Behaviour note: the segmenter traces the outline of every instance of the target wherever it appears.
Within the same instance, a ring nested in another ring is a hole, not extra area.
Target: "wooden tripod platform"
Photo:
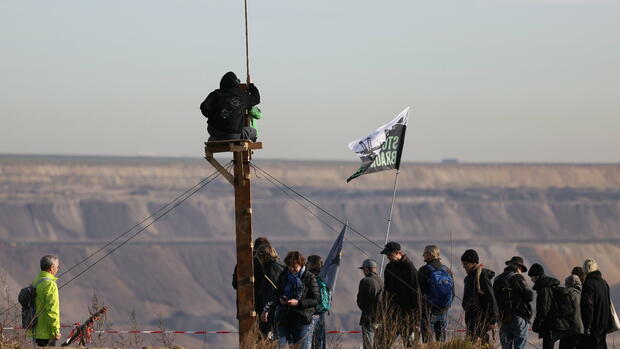
[[[253,340],[244,338],[251,333],[257,323],[257,315],[255,311],[254,288],[253,255],[252,224],[251,192],[250,177],[250,161],[253,150],[262,149],[262,143],[245,140],[228,140],[224,141],[217,141],[205,142],[205,159],[221,173],[234,187],[235,203],[236,236],[237,270],[236,278],[237,282],[237,314],[239,322],[239,338],[240,347],[241,349]],[[234,170],[232,174],[214,158],[213,153],[232,152],[233,156]]]

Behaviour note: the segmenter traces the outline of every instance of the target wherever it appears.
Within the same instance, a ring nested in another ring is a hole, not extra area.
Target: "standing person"
[[[497,276],[494,281],[493,288],[500,314],[500,341],[503,349],[524,349],[527,342],[528,329],[528,325],[532,315],[532,309],[530,303],[533,299],[533,291],[528,288],[525,283],[525,279],[522,274],[527,272],[527,268],[524,264],[523,258],[519,256],[514,256],[507,263],[503,273]]]
[[[276,282],[280,274],[285,268],[285,267],[279,260],[276,250],[268,243],[261,244],[256,250],[255,256],[262,273],[261,277],[257,279],[257,283],[260,279],[260,284],[255,285],[259,291],[254,293],[262,299],[255,299],[257,306],[257,314],[260,314],[264,308],[275,296],[277,288]],[[277,333],[277,329],[275,328],[275,320],[273,317],[267,322],[260,322],[259,328],[264,335],[268,338],[273,338]],[[263,307],[258,309],[259,303],[263,305]]]
[[[56,283],[58,278],[56,276],[59,270],[59,257],[52,255],[44,255],[40,261],[40,267],[41,271],[34,280],[32,284],[35,288],[35,300],[37,319],[36,325],[32,334],[37,347],[56,347],[56,341],[61,338],[60,327],[60,311],[58,287]]]
[[[448,323],[448,312],[454,298],[454,284],[452,272],[449,268],[441,263],[440,256],[440,249],[435,245],[429,245],[424,248],[423,257],[426,264],[418,270],[418,275],[420,290],[422,293],[422,315],[421,330],[424,344],[435,340],[443,343],[446,339],[446,331]]]
[[[583,268],[581,266],[577,266],[573,268],[571,272],[571,275],[577,275],[580,280],[581,286],[585,281],[586,275]]]
[[[606,349],[606,335],[611,323],[611,319],[609,286],[603,278],[601,273],[595,260],[588,259],[584,263],[583,269],[586,274],[586,278],[582,289],[580,305],[585,337],[582,343],[582,348],[595,349]]]
[[[405,347],[409,347],[413,345],[416,339],[411,337],[417,336],[417,325],[421,316],[419,287],[417,271],[411,260],[402,252],[400,244],[396,242],[388,242],[380,253],[386,255],[389,261],[385,268],[384,279],[384,289],[389,303],[396,312],[397,336],[400,335]]]
[[[557,316],[558,313],[571,312],[566,309],[573,306],[571,302],[568,306],[560,303],[560,290],[558,290],[560,283],[557,279],[545,275],[543,266],[535,262],[531,267],[528,274],[534,284],[533,289],[537,292],[536,303],[536,313],[532,328],[533,331],[539,334],[539,338],[543,338],[543,349],[553,349],[555,342],[563,337],[570,328],[570,324],[566,318]]]
[[[371,259],[365,259],[360,268],[363,272],[364,278],[360,280],[357,297],[357,304],[361,312],[360,322],[359,323],[362,329],[363,349],[374,349],[374,337],[375,331],[379,325],[377,322],[377,311],[381,300],[384,287],[383,279],[377,273],[377,262]]]
[[[325,327],[324,323],[325,319],[325,311],[320,312],[317,306],[316,313],[312,316],[312,320],[310,324],[309,329],[303,344],[302,349],[324,349],[326,345],[325,336]],[[323,263],[321,256],[317,255],[310,255],[307,260],[307,269],[317,278],[317,285],[319,285],[319,291],[321,290],[321,282],[324,286],[325,282],[318,276],[321,270]],[[320,301],[322,301],[323,294],[319,292],[320,296]]]
[[[291,251],[287,255],[284,261],[287,268],[280,273],[276,284],[278,288],[275,295],[274,303],[277,302],[281,309],[277,320],[278,324],[279,348],[285,347],[288,343],[293,348],[299,348],[307,334],[316,306],[319,300],[319,290],[315,275],[308,271],[305,262],[305,258],[297,251]],[[275,310],[272,303],[261,315],[261,321],[267,322],[269,313]]]
[[[462,264],[467,274],[464,280],[464,291],[462,305],[465,312],[465,321],[467,329],[467,337],[477,344],[490,344],[489,330],[495,331],[498,317],[498,309],[492,286],[491,281],[495,274],[492,270],[486,269],[479,261],[479,257],[476,251],[472,249],[467,249],[461,258]]]
[[[258,90],[253,83],[249,85],[247,90],[241,90],[240,81],[233,72],[227,72],[221,79],[219,88],[210,93],[200,105],[201,112],[207,119],[208,128],[207,129],[210,135],[209,141],[244,139],[255,141],[257,136],[256,129],[244,125],[244,118],[247,110],[260,103],[260,95]]]
[[[560,339],[559,349],[574,349],[579,348],[580,340],[584,332],[580,309],[580,303],[582,288],[582,284],[578,275],[570,275],[565,280],[565,287],[569,294],[575,310],[573,317],[571,319],[571,333]]]
[[[264,285],[265,279],[264,277],[265,273],[263,269],[263,266],[259,260],[256,255],[256,251],[263,245],[267,245],[269,249],[272,249],[271,245],[269,241],[266,237],[257,237],[254,242],[253,249],[253,264],[254,286],[254,290],[255,310],[258,315],[261,312],[266,304],[265,302],[265,298],[262,293],[265,288]],[[232,277],[232,287],[237,291],[237,265],[235,265],[234,271]]]

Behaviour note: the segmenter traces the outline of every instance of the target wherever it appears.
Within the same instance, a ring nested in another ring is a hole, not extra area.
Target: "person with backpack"
[[[485,268],[479,261],[479,257],[476,251],[472,249],[467,249],[461,257],[462,264],[467,274],[464,280],[464,290],[462,304],[463,309],[465,312],[466,334],[468,339],[477,344],[482,345],[489,344],[490,340],[489,331],[495,331],[499,315],[496,301],[491,281],[495,275],[494,271]]]
[[[364,277],[359,284],[356,303],[361,311],[361,315],[359,323],[362,329],[363,349],[374,349],[374,335],[376,330],[379,325],[377,322],[377,313],[382,297],[384,286],[383,279],[377,273],[377,262],[371,259],[365,259],[359,269],[362,270]]]
[[[524,264],[523,258],[519,256],[514,256],[510,260],[505,262],[507,266],[502,273],[495,278],[493,285],[494,294],[498,305],[500,317],[500,341],[503,349],[524,349],[527,342],[528,329],[528,325],[532,315],[532,309],[530,304],[533,300],[533,291],[526,286],[525,279],[522,274],[528,271],[527,267]]]
[[[606,336],[611,326],[612,317],[611,310],[609,287],[608,283],[604,280],[595,260],[588,259],[584,263],[583,269],[586,274],[586,278],[582,290],[580,304],[581,315],[583,323],[585,336],[581,344],[581,348],[596,349],[607,349],[606,340]]]
[[[538,337],[543,339],[543,349],[553,349],[555,342],[564,337],[571,328],[569,318],[574,314],[575,310],[574,306],[566,289],[560,286],[560,282],[555,278],[545,275],[544,269],[542,265],[536,263],[531,266],[528,274],[534,284],[533,289],[537,292],[536,303],[536,312],[534,321],[532,326],[532,330],[540,335]]]
[[[244,139],[256,141],[257,134],[256,129],[249,126],[245,126],[244,121],[246,116],[246,112],[256,105],[260,103],[260,95],[258,90],[254,84],[250,83],[247,89],[242,89],[240,85],[240,81],[233,72],[227,72],[221,79],[220,84],[220,88],[211,92],[201,104],[200,109],[202,113],[207,119],[207,129],[210,135],[209,141]],[[257,117],[251,116],[251,120]]]
[[[454,298],[454,282],[451,270],[440,262],[440,249],[435,245],[429,245],[424,248],[423,257],[426,264],[418,270],[418,276],[420,288],[422,295],[422,318],[421,329],[423,342],[426,343],[433,341],[433,336],[435,341],[442,342],[446,341],[446,331],[448,323],[448,312]],[[434,332],[434,336],[430,335]]]
[[[579,348],[579,344],[584,332],[580,309],[580,304],[582,288],[582,284],[578,275],[572,274],[565,279],[565,287],[570,295],[575,311],[571,321],[571,333],[560,339],[559,349],[575,349]]]
[[[287,268],[281,272],[276,282],[277,290],[274,298],[266,308],[261,315],[261,321],[267,322],[269,317],[269,313],[276,311],[279,313],[276,320],[278,327],[279,347],[282,348],[288,344],[293,348],[299,348],[302,344],[307,334],[316,307],[319,301],[319,289],[315,275],[307,270],[306,261],[304,257],[297,251],[291,251],[287,255],[284,261]]]
[[[325,282],[319,276],[323,263],[321,256],[317,255],[310,255],[307,260],[307,267],[310,272],[315,275],[319,289],[319,301],[317,305],[315,314],[312,316],[312,320],[310,324],[309,329],[303,344],[302,349],[325,349],[326,345],[325,319],[325,315],[329,308],[331,297],[330,292]]]
[[[60,325],[60,311],[58,287],[56,283],[58,278],[56,276],[60,267],[58,257],[53,255],[44,255],[40,261],[40,267],[41,271],[34,280],[32,284],[34,293],[34,316],[30,320],[27,328],[32,328],[31,333],[34,339],[36,346],[43,347],[56,347],[56,341],[61,338]]]
[[[388,242],[380,253],[386,255],[389,262],[385,267],[384,280],[384,285],[385,295],[388,300],[388,308],[394,309],[395,315],[395,322],[398,326],[395,337],[400,336],[403,342],[404,347],[411,347],[418,338],[411,338],[418,335],[417,330],[419,321],[421,316],[420,301],[421,295],[419,289],[417,270],[411,260],[403,252],[399,243],[395,242]]]

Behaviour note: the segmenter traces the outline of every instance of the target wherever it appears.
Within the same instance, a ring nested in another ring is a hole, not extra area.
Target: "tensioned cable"
[[[90,259],[94,256],[108,247],[132,231],[146,221],[159,213],[192,190],[211,178],[213,176],[219,174],[215,170],[213,173],[206,177],[196,184],[164,205],[156,211],[131,227],[126,231],[107,243],[103,246],[67,270],[61,273],[58,277],[59,278],[68,273],[77,267]],[[225,166],[228,167],[232,165],[232,161]]]
[[[165,215],[175,208],[181,203],[193,195],[220,175],[218,171],[214,171],[214,172],[186,191],[167,204],[126,231],[89,256],[60,275],[59,277],[67,273],[86,261],[130,232],[136,227],[143,223],[154,216],[159,212],[168,207],[177,200],[193,190],[193,192],[173,206],[167,211],[119,245],[106,254],[92,265],[88,267],[77,275],[58,288],[62,288],[75,279],[83,274],[100,261],[118,249]],[[15,303],[0,314],[2,316],[17,306],[19,303]],[[232,161],[225,166],[229,169],[232,165]]]
[[[149,227],[160,219],[167,215],[170,212],[199,191],[212,181],[219,177],[220,173],[218,171],[217,174],[209,180],[205,182],[195,189],[185,197],[167,209],[160,215],[153,220],[128,238],[117,246],[110,250],[100,258],[92,264],[72,278],[60,286],[59,289],[61,289],[77,278],[85,273],[105,258],[110,255]]]
[[[298,192],[269,173],[253,163],[249,164],[266,176],[272,179],[298,196],[333,219],[345,225],[358,235],[380,248],[383,247],[374,242],[364,235],[338,218],[318,205],[302,194]],[[417,294],[418,291],[388,270],[386,271]],[[314,216],[333,230],[335,229],[321,219],[304,205],[300,204],[297,200],[294,200],[298,203]],[[537,349],[540,347],[528,341],[526,342]],[[357,248],[367,256],[370,257],[364,250],[354,245]],[[455,319],[450,316],[452,320],[458,323],[462,326],[463,325],[460,321]],[[462,298],[455,294],[454,297],[462,301]],[[426,298],[425,296],[420,294],[420,296]]]

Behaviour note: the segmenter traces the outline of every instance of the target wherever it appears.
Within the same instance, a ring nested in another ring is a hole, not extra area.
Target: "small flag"
[[[335,288],[342,252],[344,237],[347,227],[347,225],[345,225],[332,246],[331,250],[326,258],[324,263],[318,276],[324,281],[328,288],[333,293]]]
[[[389,123],[380,127],[368,136],[351,142],[348,147],[358,155],[362,161],[362,164],[356,172],[347,179],[347,182],[362,175],[392,169],[399,169],[404,143],[405,134],[408,118],[409,106],[394,119]]]

